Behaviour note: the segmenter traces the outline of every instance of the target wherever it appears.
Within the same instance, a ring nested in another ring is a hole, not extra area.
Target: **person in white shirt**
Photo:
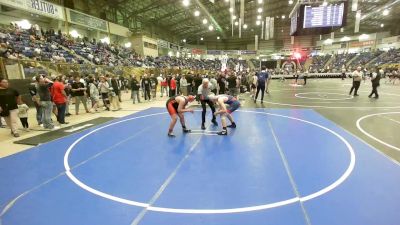
[[[251,97],[254,97],[256,92],[257,86],[258,78],[254,72],[254,75],[252,76],[251,87]]]
[[[182,95],[187,96],[188,94],[188,83],[186,79],[185,75],[183,75],[180,80],[180,87]]]
[[[356,69],[352,74],[353,80],[353,84],[349,93],[351,96],[354,89],[354,96],[358,96],[358,94],[357,93],[360,86],[361,81],[363,76],[362,69],[361,67],[357,67],[357,71]]]
[[[18,115],[20,119],[22,125],[25,131],[28,131],[29,126],[28,121],[28,112],[29,108],[25,103],[21,102],[22,103],[18,104]]]

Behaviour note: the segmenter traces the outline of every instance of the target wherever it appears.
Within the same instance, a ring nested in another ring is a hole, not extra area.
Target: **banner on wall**
[[[201,49],[192,49],[192,54],[195,54],[200,55],[205,54],[205,50]]]
[[[398,42],[400,42],[400,36],[395,36],[393,37],[383,38],[382,41],[383,44],[390,44]]]
[[[169,43],[166,41],[159,39],[158,40],[158,47],[161,48],[169,48]]]
[[[238,52],[241,54],[239,55],[256,55],[257,53],[257,51],[253,50],[242,50]]]
[[[108,26],[107,21],[93,17],[83,13],[74,10],[68,9],[67,10],[68,18],[68,22],[79,25],[94,29],[100,30],[106,32],[108,32]]]
[[[220,50],[207,50],[207,54],[210,55],[220,55],[224,53]]]
[[[371,46],[375,44],[375,41],[373,40],[369,40],[371,41],[356,42],[354,42],[350,43],[350,47],[360,47]]]
[[[65,20],[64,9],[63,7],[43,0],[0,0],[0,4],[4,5],[18,9],[24,10],[32,13],[41,15],[45,16],[62,20]]]

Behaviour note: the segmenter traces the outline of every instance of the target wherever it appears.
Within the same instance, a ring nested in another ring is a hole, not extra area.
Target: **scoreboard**
[[[290,35],[295,36],[304,35],[308,35],[327,34],[346,25],[348,9],[348,2],[343,0],[344,1],[337,1],[334,3],[329,3],[326,5],[306,4],[302,4],[291,12],[290,16],[291,22]]]
[[[305,6],[304,11],[304,19],[303,28],[312,28],[335,27],[339,27],[343,25],[344,11],[345,6],[343,2],[339,4],[334,4],[323,6],[323,5],[315,7],[311,6]]]

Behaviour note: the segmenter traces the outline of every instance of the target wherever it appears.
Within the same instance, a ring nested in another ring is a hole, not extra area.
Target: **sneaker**
[[[215,119],[210,122],[212,122],[214,126],[218,126],[218,124],[216,120]]]
[[[60,129],[60,127],[59,126],[55,126],[52,128],[48,130],[53,131]]]
[[[202,124],[201,127],[202,130],[205,130],[206,128],[204,124]]]
[[[236,124],[235,123],[233,124],[226,126],[229,128],[236,128]]]
[[[185,128],[184,130],[183,128],[183,133],[190,133],[192,131],[189,129]]]
[[[226,136],[227,135],[227,131],[225,130],[222,131],[217,133],[219,135]]]
[[[176,137],[174,133],[170,132],[172,133],[168,133],[168,137]]]
[[[20,137],[19,133],[14,132],[14,133],[11,134],[15,137]]]
[[[358,94],[354,94],[354,96],[360,96]]]

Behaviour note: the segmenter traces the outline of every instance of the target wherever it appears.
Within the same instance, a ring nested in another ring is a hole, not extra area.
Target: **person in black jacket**
[[[119,110],[121,109],[120,104],[119,97],[120,91],[120,87],[117,79],[116,76],[112,76],[111,81],[111,85],[112,89],[111,94],[111,103],[114,109],[112,110]]]
[[[380,85],[381,73],[378,68],[375,68],[374,72],[372,72],[371,76],[372,90],[371,94],[367,97],[371,98],[374,93],[375,95],[374,99],[375,98],[379,98],[379,95],[377,89]]]
[[[218,79],[217,82],[218,82],[219,90],[219,94],[225,94],[226,92],[226,79],[224,74],[221,74]]]
[[[135,104],[136,103],[135,98],[137,98],[138,103],[140,103],[140,99],[139,92],[140,86],[138,81],[135,76],[136,75],[132,75],[132,78],[130,83],[131,89],[131,97],[133,100],[133,104]]]
[[[151,81],[148,77],[147,74],[145,74],[142,80],[142,84],[141,85],[143,89],[145,100],[149,100],[150,102],[151,98],[151,93],[150,95],[151,87]]]

